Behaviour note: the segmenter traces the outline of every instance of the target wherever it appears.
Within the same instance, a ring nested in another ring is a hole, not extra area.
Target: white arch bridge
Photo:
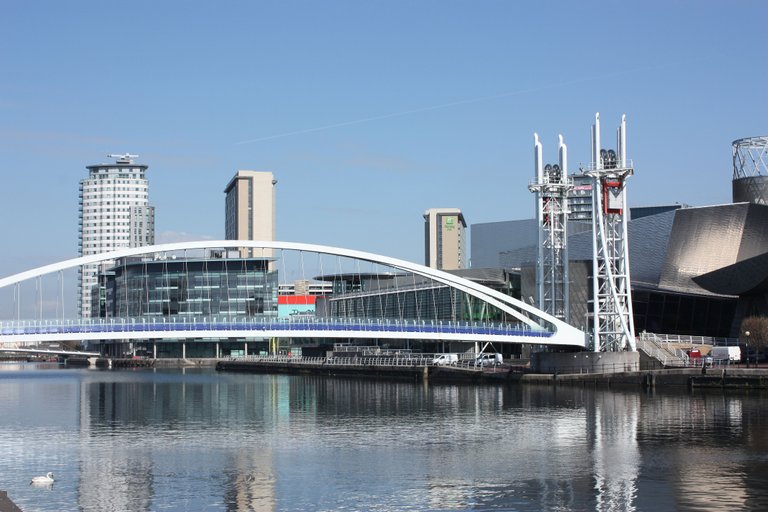
[[[14,307],[16,318],[0,320],[0,343],[4,346],[53,341],[69,341],[312,338],[483,342],[585,347],[585,333],[515,298],[457,275],[386,256],[335,247],[301,243],[270,241],[219,240],[174,243],[125,249],[61,261],[0,279],[0,289],[15,287],[14,300],[20,301],[19,285],[97,264],[113,267],[115,290],[111,305],[116,310],[102,318],[65,318],[63,307],[56,306],[57,316],[43,314],[42,284],[35,285],[40,308],[33,319],[20,319],[18,303]],[[245,306],[249,298],[235,297],[240,289],[272,290],[265,297],[276,305],[278,273],[284,279],[331,281],[350,285],[327,295],[325,309],[311,314],[278,315],[274,307],[254,312]],[[232,270],[248,261],[261,261],[262,282],[256,281],[250,268],[236,277]],[[220,294],[225,288],[232,297],[219,297],[226,305],[211,309],[211,289]],[[174,314],[151,307],[167,307],[177,299],[188,309]],[[59,277],[55,300],[65,296]],[[141,290],[131,289],[128,267],[136,273],[132,282]],[[160,280],[151,285],[149,275],[153,267]],[[245,250],[261,253],[261,257],[241,256]],[[175,285],[181,298],[170,296]],[[168,276],[180,269],[173,282]],[[202,290],[208,297],[192,296]],[[310,267],[316,278],[305,275]],[[291,256],[296,263],[287,268]]]

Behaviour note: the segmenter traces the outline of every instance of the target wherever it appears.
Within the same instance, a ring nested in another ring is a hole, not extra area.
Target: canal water
[[[758,392],[618,391],[546,386],[444,385],[299,376],[223,374],[208,370],[90,370],[0,363],[0,486],[23,511],[243,511],[558,510],[638,511],[693,510],[768,510],[768,396]],[[55,482],[49,486],[28,485],[32,477],[53,471]]]

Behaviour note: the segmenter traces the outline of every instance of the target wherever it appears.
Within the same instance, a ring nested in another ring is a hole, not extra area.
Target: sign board
[[[298,316],[314,316],[315,312],[316,296],[306,295],[280,295],[278,298],[278,317],[282,318]]]

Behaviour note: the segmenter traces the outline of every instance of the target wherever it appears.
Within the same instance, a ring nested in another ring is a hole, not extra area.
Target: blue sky
[[[423,211],[433,207],[461,207],[469,224],[533,217],[533,197],[526,187],[533,174],[533,132],[543,139],[545,161],[556,161],[557,134],[562,133],[569,148],[571,171],[589,160],[589,135],[595,112],[601,112],[603,141],[612,141],[622,113],[628,118],[628,155],[636,165],[627,193],[632,207],[679,202],[700,205],[730,202],[731,141],[768,133],[767,71],[763,58],[768,3],[763,1],[565,2],[461,1],[278,1],[180,2],[28,1],[4,0],[0,24],[0,204],[1,276],[77,255],[77,194],[86,165],[105,162],[107,153],[136,153],[149,168],[150,201],[156,208],[157,241],[224,237],[224,187],[237,169],[271,170],[278,180],[278,236],[280,240],[334,245],[423,262]]]

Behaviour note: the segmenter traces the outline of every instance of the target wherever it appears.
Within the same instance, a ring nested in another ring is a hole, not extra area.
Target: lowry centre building
[[[631,208],[628,226],[629,259],[635,330],[659,333],[727,337],[738,337],[742,318],[768,314],[768,137],[754,137],[733,141],[732,204],[691,207],[680,205]],[[523,299],[532,300],[535,295],[535,271],[537,231],[536,220],[520,220],[470,225],[472,267],[500,267],[520,274],[520,292]],[[582,207],[584,191],[583,185],[571,199],[568,232],[570,279],[570,324],[586,329],[591,309],[592,237],[590,225]]]

